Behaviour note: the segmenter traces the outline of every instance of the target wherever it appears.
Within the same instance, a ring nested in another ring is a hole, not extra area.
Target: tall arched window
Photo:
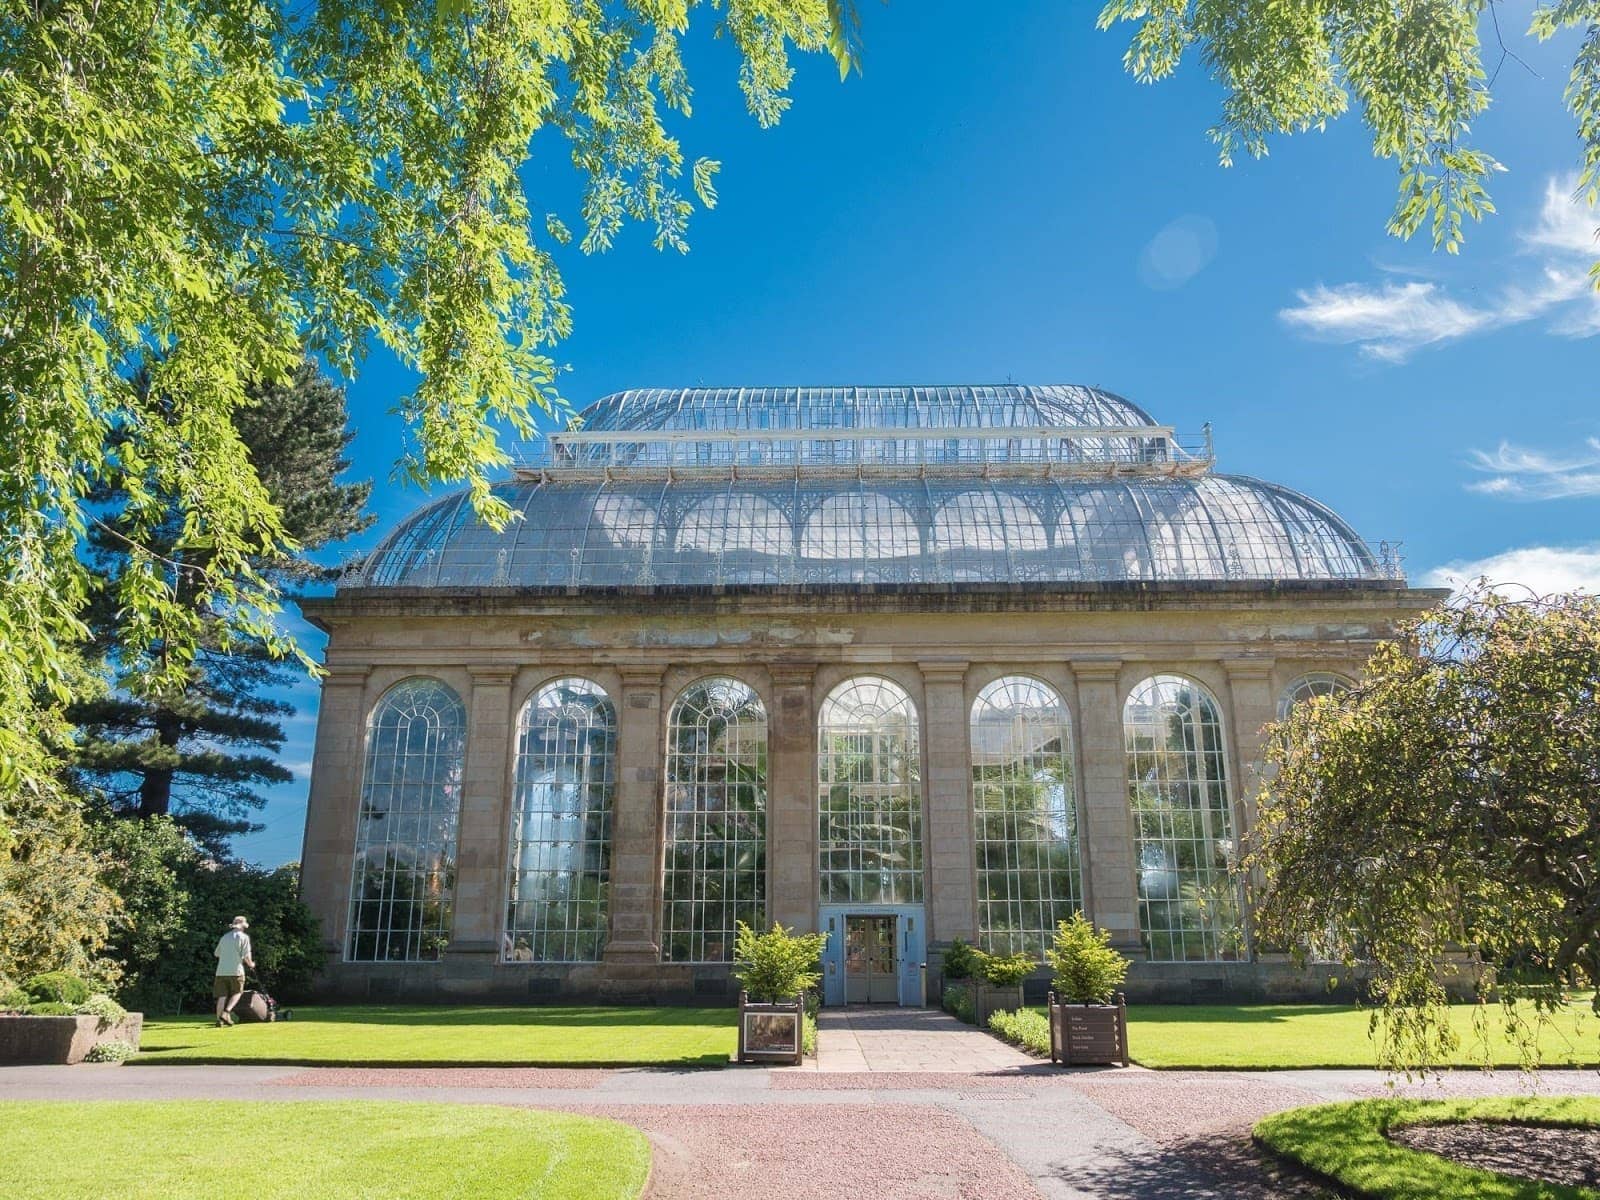
[[[822,703],[819,718],[819,806],[822,903],[920,903],[923,898],[922,806],[917,712],[908,694],[890,679],[861,676],[837,686]]]
[[[1243,947],[1239,888],[1231,872],[1236,849],[1219,710],[1213,697],[1200,684],[1180,676],[1160,675],[1143,680],[1128,697],[1123,712],[1130,803],[1137,825],[1138,885],[1141,932],[1152,961],[1218,960],[1240,957]]]
[[[731,960],[737,921],[759,927],[764,923],[766,894],[765,823],[767,799],[767,716],[759,697],[750,686],[731,678],[707,678],[683,689],[670,710],[668,726],[662,933],[662,954],[668,962],[718,962]]]
[[[513,962],[598,962],[606,940],[611,829],[616,749],[616,714],[612,702],[597,684],[582,678],[563,678],[542,686],[523,708],[519,720],[515,773],[509,902],[503,956]]]
[[[1336,695],[1349,690],[1352,686],[1349,680],[1335,674],[1323,672],[1314,672],[1303,676],[1291,683],[1280,698],[1278,706],[1278,720],[1285,720],[1295,705],[1312,697]]]
[[[436,961],[450,937],[467,713],[455,691],[436,679],[418,677],[396,684],[380,698],[369,719],[353,870],[346,954],[350,961]]]
[[[1042,682],[1022,675],[998,679],[983,688],[972,708],[970,731],[979,925],[982,944],[993,952],[1025,952],[1041,960],[1058,923],[1082,907],[1079,842],[1071,761],[1071,738],[1068,711],[1058,692]]]

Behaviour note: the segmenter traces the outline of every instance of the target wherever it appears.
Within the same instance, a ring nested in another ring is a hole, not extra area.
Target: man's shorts
[[[242,993],[244,986],[244,975],[228,976],[219,975],[214,977],[214,998],[224,998]]]

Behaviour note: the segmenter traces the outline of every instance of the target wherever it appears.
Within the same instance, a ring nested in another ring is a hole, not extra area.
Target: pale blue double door
[[[923,905],[822,905],[819,910],[820,928],[827,940],[823,953],[823,1001],[829,1005],[860,1004],[895,1004],[914,1007],[923,1003],[921,971],[925,960],[926,933]]]

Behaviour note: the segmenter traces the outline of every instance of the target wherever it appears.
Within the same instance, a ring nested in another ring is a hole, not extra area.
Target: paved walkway
[[[655,1149],[651,1200],[745,1200],[751,1193],[783,1195],[786,1200],[924,1200],[928,1198],[1085,1200],[1159,1200],[1194,1197],[1222,1200],[1322,1196],[1301,1180],[1279,1177],[1249,1144],[1248,1126],[1267,1113],[1302,1104],[1367,1096],[1517,1094],[1531,1085],[1519,1072],[1458,1072],[1426,1085],[1396,1086],[1374,1071],[1157,1072],[1140,1069],[1060,1069],[1020,1056],[975,1030],[927,1014],[869,1010],[826,1014],[822,1056],[835,1064],[817,1068],[629,1069],[355,1069],[254,1066],[104,1066],[0,1068],[0,1099],[62,1100],[208,1098],[264,1101],[365,1098],[554,1108],[614,1117],[644,1128]],[[1546,1094],[1600,1094],[1600,1072],[1562,1072],[1540,1074],[1535,1085]],[[1002,1051],[1011,1062],[973,1064]]]
[[[1038,1061],[987,1033],[964,1024],[940,1010],[887,1007],[826,1008],[819,1013],[817,1056],[808,1068],[825,1072],[935,1072],[976,1073],[1000,1070],[1015,1070],[1034,1065]]]

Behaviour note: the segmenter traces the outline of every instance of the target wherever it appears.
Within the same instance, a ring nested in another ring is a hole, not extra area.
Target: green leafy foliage
[[[98,1017],[103,1025],[121,1021],[127,1014],[127,1010],[108,995],[101,993],[91,995],[86,1001],[77,1005],[74,1010],[76,1015],[86,1015]]]
[[[976,1024],[976,1015],[975,998],[972,984],[964,982],[947,982],[943,988],[941,996],[941,1005],[943,1009],[967,1024]]]
[[[68,972],[57,971],[41,973],[33,976],[24,982],[22,989],[32,1003],[59,1002],[74,1006],[85,1003],[91,994],[89,984],[84,980]]]
[[[232,630],[229,610],[205,609],[195,594],[194,654],[184,674],[157,684],[149,682],[152,657],[167,653],[160,639],[129,654],[121,581],[136,565],[133,496],[138,493],[144,547],[165,563],[177,597],[190,600],[207,568],[208,548],[181,545],[185,501],[162,491],[158,478],[132,478],[118,466],[90,493],[97,516],[86,543],[94,578],[85,615],[94,651],[111,686],[77,699],[66,712],[79,731],[70,753],[79,783],[108,801],[118,815],[152,816],[172,814],[215,852],[223,851],[228,836],[252,829],[247,816],[265,802],[259,789],[293,778],[276,759],[284,738],[282,721],[294,708],[269,694],[292,685],[301,671],[273,654],[261,638]],[[252,465],[281,516],[284,533],[296,548],[277,547],[250,560],[265,578],[293,582],[326,574],[304,555],[370,526],[365,507],[371,485],[339,483],[349,441],[343,392],[309,363],[282,385],[251,384],[232,419]],[[149,391],[149,371],[137,377],[136,387]],[[164,412],[179,407],[169,399]]]
[[[209,1006],[215,961],[211,952],[234,914],[248,915],[255,962],[253,982],[286,1003],[302,996],[324,961],[319,924],[298,897],[298,870],[291,866],[270,870],[210,856],[170,818],[106,821],[99,832],[107,857],[106,880],[124,899],[124,909],[107,949],[122,965],[125,975],[119,998],[128,1006],[148,1012],[172,1012]]]
[[[1482,968],[1503,1002],[1497,1016],[1537,1062],[1539,1025],[1567,1005],[1565,985],[1600,979],[1600,873],[1595,870],[1600,801],[1600,600],[1586,596],[1512,599],[1481,589],[1405,628],[1405,642],[1379,648],[1363,682],[1348,692],[1303,702],[1270,731],[1266,757],[1271,769],[1245,864],[1258,878],[1257,928],[1263,944],[1337,955],[1364,972],[1387,1062],[1400,1067],[1450,1060],[1458,1037],[1447,1018],[1439,964],[1451,956]],[[1479,1041],[1485,1044],[1493,1009],[1484,1007]]]
[[[133,1045],[121,1039],[108,1039],[97,1043],[87,1052],[83,1061],[91,1063],[120,1063],[132,1057],[137,1051]]]
[[[74,1005],[67,1002],[55,1000],[36,1001],[29,1004],[26,1009],[27,1015],[38,1016],[66,1016],[75,1015],[76,1010]]]
[[[128,557],[115,582],[124,691],[147,696],[185,688],[203,645],[225,654],[244,641],[272,658],[295,653],[274,619],[283,602],[270,565],[293,553],[292,508],[276,505],[237,419],[258,383],[285,384],[310,352],[348,375],[369,346],[382,345],[419,379],[397,407],[412,431],[400,473],[421,482],[464,480],[481,515],[498,526],[511,516],[489,487],[506,458],[499,436],[531,437],[538,413],[561,408],[549,348],[572,327],[557,260],[563,224],[534,218],[525,171],[535,147],[565,156],[581,180],[581,247],[603,250],[629,221],[650,226],[657,246],[683,250],[693,202],[680,184],[686,157],[668,122],[688,115],[692,96],[681,47],[691,28],[711,22],[735,46],[745,104],[763,125],[782,114],[794,50],[855,55],[845,0],[681,0],[543,5],[494,0],[426,0],[400,8],[378,0],[319,0],[300,6],[124,0],[53,4],[5,0],[0,5],[0,560],[0,913],[0,974],[15,977],[51,963],[92,961],[112,911],[65,811],[75,804],[58,777],[60,706],[75,695],[70,649],[83,640],[88,571],[76,552],[100,519],[91,496],[113,480],[127,491],[116,528]],[[712,201],[710,161],[695,167],[689,192]]]
[[[960,938],[955,938],[944,951],[942,957],[942,975],[945,980],[963,980],[972,978],[977,972],[979,965],[978,953],[975,948]]]
[[[1052,987],[1060,1001],[1066,1003],[1100,1004],[1109,1003],[1118,986],[1122,984],[1129,968],[1129,960],[1112,948],[1110,931],[1097,928],[1079,911],[1069,920],[1059,921],[1051,949],[1046,952],[1046,960],[1053,969]]]
[[[1037,968],[1039,962],[1030,955],[1020,952],[1009,954],[990,954],[978,950],[975,954],[979,974],[992,985],[999,987],[1009,987],[1018,985]]]
[[[1397,163],[1400,195],[1388,228],[1405,238],[1426,227],[1436,246],[1455,254],[1463,241],[1463,222],[1495,211],[1485,184],[1501,164],[1469,141],[1473,124],[1489,105],[1493,80],[1486,72],[1481,37],[1486,26],[1501,38],[1501,23],[1486,0],[1424,0],[1402,4],[1333,0],[1240,5],[1232,0],[1107,0],[1097,19],[1102,30],[1127,22],[1136,26],[1123,62],[1137,80],[1152,82],[1169,77],[1190,52],[1198,55],[1224,95],[1220,120],[1210,131],[1225,166],[1241,151],[1257,157],[1266,155],[1271,135],[1320,130],[1355,107],[1370,131],[1375,154]],[[1584,152],[1580,188],[1592,205],[1600,195],[1600,4],[1593,0],[1556,0],[1535,6],[1529,33],[1544,40],[1571,28],[1585,31],[1567,86],[1566,100],[1577,121]],[[1502,43],[1497,54],[1502,65],[1512,52]]]
[[[1048,1018],[1036,1010],[1023,1009],[1013,1012],[995,1012],[990,1014],[989,1028],[1005,1040],[1035,1055],[1048,1056],[1050,1052],[1050,1032]]]
[[[765,933],[759,933],[742,921],[737,926],[733,973],[753,1000],[764,1002],[785,1001],[812,990],[821,982],[820,959],[826,940],[823,934],[796,934],[776,923]]]

